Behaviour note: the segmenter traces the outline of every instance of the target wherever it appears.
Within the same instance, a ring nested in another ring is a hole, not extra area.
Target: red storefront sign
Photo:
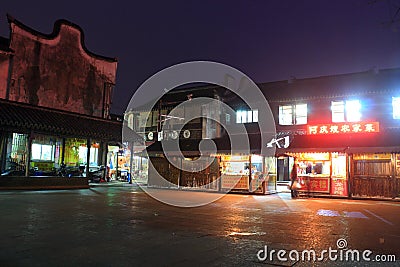
[[[352,123],[343,123],[329,124],[307,125],[307,135],[333,134],[346,134],[353,133],[351,134],[358,133],[375,133],[379,132],[379,122],[356,122]]]
[[[331,189],[331,194],[334,195],[342,196],[346,196],[348,195],[347,186],[347,180],[342,178],[332,178]]]
[[[328,177],[298,177],[298,179],[301,185],[300,191],[316,192],[321,193],[329,193],[330,191],[330,178]]]

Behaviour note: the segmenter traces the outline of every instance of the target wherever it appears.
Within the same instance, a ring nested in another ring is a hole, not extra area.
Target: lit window
[[[360,114],[361,106],[359,100],[352,100],[350,101],[346,101],[346,113],[347,121],[350,122],[356,122],[361,120],[361,112]]]
[[[282,125],[292,125],[293,119],[293,109],[292,105],[288,106],[280,106],[279,109],[279,124]]]
[[[393,119],[400,119],[400,97],[392,97],[393,116]]]
[[[300,125],[301,124],[307,124],[307,104],[299,104],[295,105],[295,120],[296,124]]]
[[[51,145],[45,145],[33,143],[32,146],[32,152],[31,150],[32,155],[32,157],[31,155],[32,160],[40,160],[49,161],[54,160],[53,146]]]
[[[251,110],[249,111],[237,111],[236,114],[236,123],[245,123],[258,122],[258,110]]]
[[[307,122],[307,104],[294,104],[296,105],[291,105],[279,106],[279,124],[282,125],[297,125],[306,124]]]
[[[332,122],[343,122],[345,121],[344,110],[344,101],[332,101],[331,107],[332,113]]]
[[[247,121],[247,112],[245,111],[237,111],[236,116],[236,122],[239,123],[246,123]]]
[[[253,110],[252,114],[253,112],[253,122],[258,122],[258,110]]]
[[[356,122],[361,120],[361,104],[359,100],[348,100],[346,101],[332,101],[331,105],[332,115],[332,122]]]

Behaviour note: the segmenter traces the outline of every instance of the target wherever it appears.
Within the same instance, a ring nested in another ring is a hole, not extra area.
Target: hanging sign
[[[375,133],[379,132],[379,122],[355,122],[351,123],[343,123],[329,124],[307,125],[307,134],[310,135],[333,134],[366,133]]]

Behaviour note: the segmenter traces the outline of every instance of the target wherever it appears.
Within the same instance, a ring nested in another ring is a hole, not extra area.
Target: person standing
[[[291,196],[292,198],[296,198],[298,197],[298,193],[297,188],[298,182],[297,167],[297,163],[295,158],[294,163],[290,174],[291,180],[291,187],[290,185],[291,192]]]

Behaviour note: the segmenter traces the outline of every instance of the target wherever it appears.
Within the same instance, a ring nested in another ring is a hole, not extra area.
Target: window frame
[[[240,109],[235,112],[236,114],[236,122],[237,124],[242,123],[257,123],[258,121],[258,116],[259,112],[258,109],[250,110]]]
[[[349,99],[347,100],[335,100],[331,101],[331,121],[335,123],[344,122],[357,122],[362,121],[362,114],[361,112],[362,108],[361,101],[358,99]],[[355,104],[359,105],[357,110],[353,110],[349,113],[349,107],[354,107]],[[357,117],[353,114],[358,113]]]
[[[306,103],[295,103],[293,104],[279,105],[278,110],[279,108],[278,117],[279,125],[306,125],[308,121],[308,104]],[[304,109],[305,113],[300,110]]]

